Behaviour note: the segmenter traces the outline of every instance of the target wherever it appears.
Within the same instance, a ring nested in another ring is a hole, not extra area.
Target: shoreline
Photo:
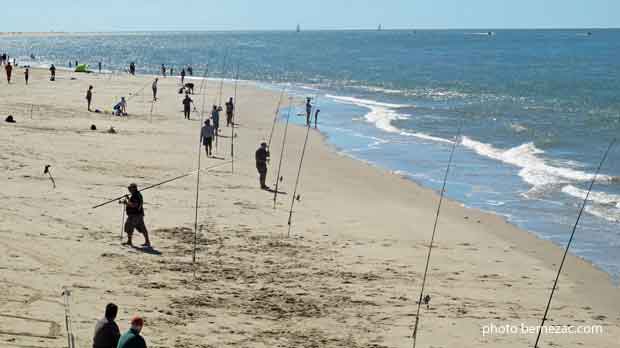
[[[438,193],[382,168],[337,152],[320,132],[311,131],[312,141],[301,183],[303,198],[296,208],[293,239],[278,239],[285,229],[285,215],[290,197],[283,197],[277,210],[272,209],[271,197],[256,189],[256,175],[250,154],[270,126],[278,95],[251,85],[240,84],[239,173],[233,176],[222,170],[209,175],[203,201],[208,231],[201,255],[212,268],[199,270],[199,283],[190,283],[181,276],[187,271],[187,242],[181,233],[189,226],[188,197],[193,191],[193,182],[183,182],[147,193],[148,225],[153,226],[162,257],[128,253],[118,248],[118,211],[112,208],[74,216],[92,201],[109,195],[138,174],[140,182],[152,183],[194,165],[196,124],[180,121],[176,79],[160,79],[163,97],[150,124],[139,97],[131,101],[129,119],[85,113],[82,92],[89,83],[94,84],[97,104],[145,84],[150,76],[118,77],[108,81],[95,75],[80,75],[77,80],[60,79],[53,85],[46,81],[47,71],[33,71],[33,84],[26,89],[17,84],[2,91],[7,94],[0,106],[21,105],[34,98],[46,109],[31,122],[25,114],[17,115],[16,127],[0,126],[16,143],[0,142],[5,151],[11,183],[7,188],[7,206],[1,208],[7,219],[0,223],[0,232],[6,237],[0,249],[21,251],[22,257],[9,259],[5,281],[30,281],[30,287],[41,291],[65,283],[77,288],[77,320],[88,323],[100,314],[102,299],[120,301],[123,321],[133,312],[143,312],[146,298],[156,308],[172,308],[173,316],[157,310],[147,313],[152,327],[147,332],[159,346],[173,345],[166,335],[183,335],[189,348],[193,342],[247,346],[243,338],[258,338],[263,347],[278,342],[267,333],[275,324],[294,331],[290,344],[301,338],[327,337],[336,340],[324,346],[409,346],[411,316]],[[479,334],[479,326],[493,320],[520,320],[533,324],[537,323],[563,249],[505,221],[501,216],[466,207],[448,198],[441,214],[429,288],[434,300],[430,310],[423,311],[423,340],[435,345],[490,342]],[[600,347],[611,343],[620,331],[620,294],[607,275],[584,260],[570,254],[551,313],[558,322],[604,323],[607,335],[552,338],[556,343],[573,345],[576,340]],[[295,176],[303,127],[292,126],[285,156],[284,185],[289,189]],[[50,191],[47,179],[32,174],[44,160],[53,164],[60,190]],[[62,309],[48,305],[38,309],[10,304],[4,309],[12,314],[59,314]],[[530,337],[513,339],[489,338],[495,346],[518,347]],[[7,290],[3,296],[10,301],[30,295],[31,290]],[[357,337],[353,344],[335,333],[342,330]],[[79,331],[82,338],[89,336],[91,325],[80,324]],[[120,132],[112,137],[102,132],[111,124]],[[38,268],[45,276],[23,273],[24,268]],[[276,315],[269,308],[293,302]],[[95,121],[101,131],[88,133],[87,126]],[[194,330],[205,326],[211,335],[203,337]],[[270,180],[279,145],[274,144]],[[131,284],[137,280],[143,285],[139,294]],[[216,325],[235,327],[244,324],[232,333]],[[200,288],[213,298],[200,298]],[[458,333],[449,330],[454,324],[462,328]],[[281,124],[273,138],[281,137]],[[227,94],[231,94],[231,85],[224,85]],[[219,323],[206,322],[214,315]],[[305,293],[288,298],[282,294]]]

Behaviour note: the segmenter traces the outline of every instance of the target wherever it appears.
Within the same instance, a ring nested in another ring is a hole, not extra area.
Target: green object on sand
[[[87,73],[88,71],[88,65],[86,64],[79,64],[81,65],[77,65],[75,69],[75,72]]]

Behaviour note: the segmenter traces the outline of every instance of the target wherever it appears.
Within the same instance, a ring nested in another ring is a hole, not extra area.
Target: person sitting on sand
[[[104,318],[98,321],[95,326],[93,342],[93,348],[116,348],[120,337],[120,331],[118,326],[115,321],[118,312],[118,308],[114,303],[110,303],[106,306]]]
[[[90,112],[91,111],[92,93],[93,87],[94,86],[90,85],[86,93],[87,106],[87,110]]]
[[[133,246],[132,239],[133,231],[136,230],[144,236],[145,242],[142,246],[150,248],[151,244],[149,238],[148,231],[145,225],[144,220],[143,198],[136,184],[134,182],[127,187],[131,195],[123,201],[121,203],[125,204],[127,217],[124,227],[125,232],[127,235],[127,241],[123,244]]]
[[[56,73],[56,69],[54,65],[55,64],[51,64],[51,66],[49,70],[50,72],[50,81],[55,81]]]
[[[212,125],[210,120],[206,120],[204,125],[201,130],[201,140],[205,148],[206,153],[207,157],[211,157],[212,155],[212,146],[214,133],[214,129]]]
[[[114,112],[114,115],[119,116],[127,116],[127,103],[125,99],[125,97],[122,97],[120,102],[116,104],[113,108]]]
[[[10,62],[9,61],[5,67],[6,74],[7,78],[7,81],[10,85],[11,80],[12,70],[13,68]]]
[[[262,190],[267,190],[270,188],[265,184],[267,173],[267,164],[269,160],[270,154],[266,142],[262,142],[259,149],[255,152],[256,167],[259,174],[259,179],[260,185]]]
[[[118,343],[117,348],[148,348],[144,339],[140,334],[144,324],[143,318],[137,316],[132,319],[130,323],[131,327],[127,332],[122,335]]]

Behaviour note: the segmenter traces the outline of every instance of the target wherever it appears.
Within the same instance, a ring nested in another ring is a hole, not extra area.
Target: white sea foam
[[[325,96],[338,102],[340,102],[360,106],[369,109],[369,111],[364,117],[367,122],[375,124],[376,127],[386,132],[399,134],[405,136],[410,136],[437,142],[452,143],[452,141],[442,138],[429,135],[424,133],[416,132],[410,132],[404,131],[394,126],[392,123],[397,120],[409,119],[409,117],[398,112],[398,108],[412,107],[412,105],[395,104],[379,102],[371,100],[350,97],[346,97],[330,95]]]
[[[592,191],[589,196],[589,200],[598,204],[612,206],[616,207],[620,207],[620,195],[616,195],[608,193],[602,192]],[[587,191],[579,188],[572,185],[567,185],[562,188],[562,192],[571,196],[581,199],[586,199]]]
[[[544,151],[535,147],[534,143],[526,143],[516,147],[506,150],[498,149],[489,144],[479,142],[464,136],[462,139],[463,146],[472,149],[478,154],[516,166],[520,168],[519,176],[526,182],[534,186],[558,184],[567,184],[573,182],[578,182],[589,181],[593,179],[594,174],[566,167],[550,166],[544,159],[539,157]],[[599,175],[598,180],[608,182],[612,181],[613,177],[606,175]]]

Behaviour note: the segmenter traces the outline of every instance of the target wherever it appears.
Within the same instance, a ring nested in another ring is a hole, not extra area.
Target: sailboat
[[[383,25],[379,24],[377,31],[382,31],[382,26]]]
[[[300,32],[301,30],[301,28],[299,24],[297,24],[296,31],[296,32]]]

